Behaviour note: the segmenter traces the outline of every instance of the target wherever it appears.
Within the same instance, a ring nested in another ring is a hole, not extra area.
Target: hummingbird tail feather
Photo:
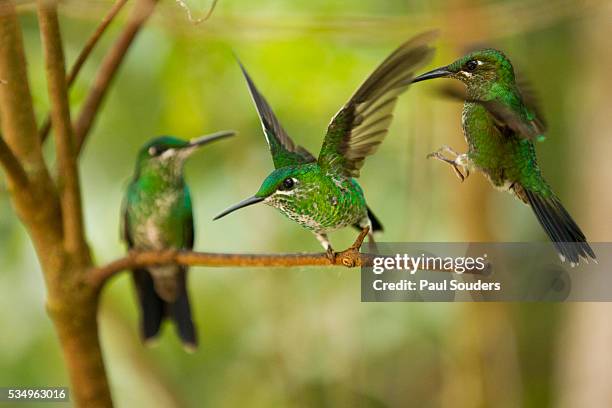
[[[589,258],[596,259],[594,252],[587,242],[584,234],[563,206],[557,197],[552,194],[547,197],[537,192],[524,188],[525,195],[537,218],[557,250],[563,260],[567,260],[574,264],[579,263],[581,257],[587,260]]]
[[[165,302],[159,297],[155,291],[153,279],[147,270],[138,269],[133,271],[133,277],[137,291],[140,304],[141,316],[141,335],[145,343],[150,343],[156,338],[159,333],[160,327],[165,315]]]
[[[187,292],[185,288],[177,298],[174,303],[168,303],[167,306],[168,307],[167,311],[170,318],[174,321],[176,329],[186,351],[193,352],[197,349],[197,337],[195,327],[192,318],[190,305]]]
[[[195,326],[192,319],[190,304],[188,296],[186,280],[187,277],[186,268],[182,267],[178,279],[178,292],[174,301],[166,303],[166,312],[168,317],[174,321],[176,330],[181,340],[186,351],[193,352],[197,349],[197,338]]]
[[[367,208],[367,215],[369,223],[364,225],[358,223],[353,225],[354,228],[361,232],[365,226],[369,226],[370,230],[368,232],[368,250],[376,252],[378,250],[376,245],[374,233],[383,231],[383,227],[381,223],[369,207],[365,207]]]
[[[177,332],[186,350],[191,352],[196,350],[197,345],[197,340],[195,327],[191,316],[191,312],[186,285],[186,274],[183,270],[181,273],[178,291],[178,295],[173,302],[166,302],[159,296],[155,289],[154,281],[150,273],[144,269],[138,269],[133,271],[133,276],[139,299],[141,312],[141,335],[145,344],[153,344],[160,331],[161,324],[165,318],[169,318],[173,320],[176,326]]]
[[[369,207],[367,207],[367,214],[372,226],[372,232],[381,232],[384,230],[382,224]]]
[[[369,235],[376,232],[383,232],[384,230],[382,224],[369,207],[367,207],[367,215],[371,225],[371,230]],[[354,228],[359,231],[362,231],[363,227],[363,226],[358,223],[353,225]]]

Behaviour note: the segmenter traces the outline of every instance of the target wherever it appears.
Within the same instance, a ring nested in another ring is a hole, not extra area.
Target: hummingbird
[[[124,199],[122,230],[123,238],[130,250],[154,250],[180,249],[191,250],[194,244],[194,225],[190,192],[183,175],[183,169],[186,159],[200,147],[221,139],[234,135],[234,131],[222,131],[187,141],[170,136],[164,136],[153,139],[144,145],[138,155],[134,175]],[[187,266],[167,265],[137,269],[132,271],[141,311],[141,334],[145,343],[151,343],[158,335],[162,321],[167,318],[171,319],[176,326],[177,332],[186,350],[194,351],[197,346],[197,337],[191,313],[187,288]]]
[[[327,234],[350,225],[361,231],[368,229],[369,240],[373,243],[373,232],[382,230],[382,225],[367,205],[363,191],[356,180],[366,157],[372,155],[386,136],[398,96],[408,88],[417,69],[425,65],[433,56],[433,48],[428,45],[434,38],[434,33],[428,32],[417,36],[406,42],[396,50],[372,73],[334,117],[328,127],[318,158],[294,142],[283,128],[265,98],[258,90],[243,65],[239,63],[258,113],[273,161],[275,170],[268,175],[254,195],[225,210],[214,218],[216,220],[237,210],[258,203],[264,203],[277,209],[287,217],[314,233],[330,259],[334,260],[334,253]]]
[[[538,165],[534,142],[544,140],[546,128],[531,92],[522,89],[517,82],[512,64],[505,54],[495,49],[482,49],[468,54],[448,65],[425,73],[413,79],[412,83],[437,78],[454,78],[464,83],[466,91],[462,97],[464,104],[462,115],[462,127],[468,147],[467,153],[460,154],[446,145],[428,156],[450,164],[461,181],[468,177],[472,169],[484,174],[495,188],[509,192],[523,202],[530,206],[539,222],[554,245],[562,261],[568,260],[573,265],[578,264],[580,260],[597,259],[584,234],[569,214],[544,178]]]

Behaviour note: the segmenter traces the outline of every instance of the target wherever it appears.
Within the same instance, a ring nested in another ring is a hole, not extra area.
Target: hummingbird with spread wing
[[[265,99],[241,64],[240,65],[256,107],[272,157],[275,169],[263,182],[258,191],[254,195],[227,209],[218,215],[215,220],[241,208],[261,202],[276,208],[289,218],[314,233],[327,252],[329,259],[335,258],[327,233],[352,225],[362,231],[368,229],[371,242],[373,238],[372,232],[382,230],[382,226],[367,205],[363,191],[356,180],[366,157],[374,153],[386,135],[392,120],[392,115],[398,96],[406,90],[414,77],[414,72],[430,60],[434,50],[429,44],[436,36],[430,32],[416,36],[402,45],[388,57],[366,80],[350,99],[333,118],[328,127],[318,158],[294,142],[283,128]]]
[[[191,194],[182,174],[185,160],[201,147],[215,141],[234,135],[234,131],[221,131],[216,133],[187,141],[169,136],[156,138],[145,144],[139,152],[134,175],[125,195],[123,209],[122,236],[130,250],[154,250],[181,249],[192,250],[194,242],[194,227]],[[132,270],[141,311],[141,330],[143,340],[148,344],[158,336],[162,322],[167,318],[174,322],[179,336],[186,350],[193,351],[197,345],[196,331],[192,318],[187,288],[187,267],[175,265],[166,265]]]
[[[566,210],[543,177],[537,162],[534,141],[544,141],[545,126],[531,93],[521,89],[517,83],[512,63],[502,52],[494,49],[484,49],[469,53],[449,65],[427,72],[415,78],[413,83],[436,78],[455,78],[465,83],[466,93],[460,97],[464,102],[462,117],[463,132],[468,145],[468,152],[461,155],[446,145],[429,156],[450,164],[462,182],[469,174],[470,170],[477,170],[483,173],[496,188],[509,192],[531,207],[537,219],[554,245],[562,260],[568,260],[573,266],[581,260],[595,259],[595,255],[584,234]]]

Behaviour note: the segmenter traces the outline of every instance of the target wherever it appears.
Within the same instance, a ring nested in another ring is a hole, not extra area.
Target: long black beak
[[[239,209],[258,203],[264,200],[264,198],[255,196],[252,196],[232,206],[225,210],[214,218],[212,219],[215,220],[219,219]]]
[[[449,76],[449,75],[453,73],[446,68],[448,67],[441,67],[425,73],[416,77],[412,80],[412,83],[418,82],[431,79]]]
[[[190,140],[188,147],[197,147],[205,145],[212,142],[232,136],[236,134],[236,132],[232,130],[223,130],[210,134],[195,138]]]

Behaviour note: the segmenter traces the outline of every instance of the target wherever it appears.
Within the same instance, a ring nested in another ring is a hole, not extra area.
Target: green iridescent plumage
[[[289,166],[278,169],[268,176],[254,197],[261,197],[268,204],[282,211],[287,217],[314,232],[323,234],[352,225],[356,225],[362,228],[369,225],[366,202],[362,189],[354,179],[328,173],[315,162],[294,166]],[[284,188],[283,181],[289,179],[294,181],[291,189]]]
[[[245,69],[241,67],[260,117],[276,170],[267,177],[255,195],[228,209],[214,219],[219,218],[248,205],[263,202],[278,209],[289,218],[315,233],[324,247],[330,252],[331,248],[326,233],[351,225],[361,229],[368,227],[371,232],[382,228],[367,206],[362,189],[354,178],[358,177],[365,158],[374,153],[385,136],[392,119],[392,113],[398,96],[407,89],[414,76],[414,71],[427,63],[434,51],[428,44],[434,38],[431,32],[416,37],[403,44],[376,69],[331,121],[318,158],[294,143],[282,127],[263,96],[257,89]]]
[[[200,138],[188,142],[169,136],[157,138],[149,142],[140,150],[137,160],[134,177],[129,186],[124,200],[122,234],[129,248],[140,250],[193,249],[194,231],[191,196],[183,177],[183,166],[185,161],[198,147],[233,134],[233,132],[220,132],[213,135]],[[144,269],[133,270],[133,277],[137,291],[142,314],[141,319],[142,336],[145,341],[152,341],[158,334],[162,322],[167,316],[175,322],[179,336],[188,350],[194,349],[197,344],[196,332],[192,320],[186,284],[187,268],[182,266],[169,265]]]
[[[522,201],[529,204],[562,258],[577,264],[581,258],[596,258],[582,232],[567,212],[544,179],[538,166],[533,140],[544,141],[545,126],[531,93],[522,89],[517,83],[511,62],[502,52],[492,49],[485,49],[468,54],[447,66],[430,71],[415,78],[413,82],[442,77],[456,78],[466,85],[465,93],[447,89],[446,94],[465,101],[462,117],[463,130],[469,148],[466,154],[458,154],[447,146],[429,155],[451,164],[462,181],[472,168],[483,173],[495,187],[512,193]],[[454,159],[447,158],[442,152],[448,152],[455,155]]]

